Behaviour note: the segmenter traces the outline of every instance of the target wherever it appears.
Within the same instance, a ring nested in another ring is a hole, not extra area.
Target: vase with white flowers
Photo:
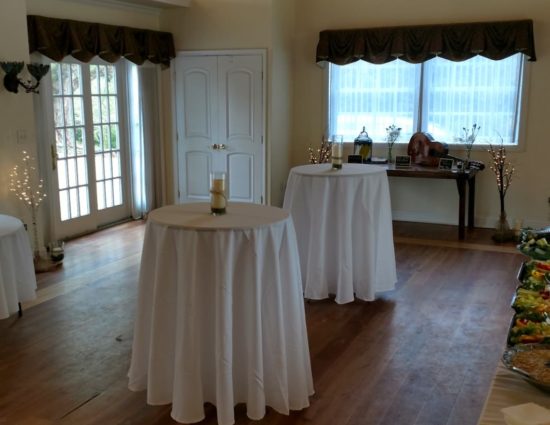
[[[472,148],[481,127],[474,123],[471,129],[463,127],[462,132],[463,132],[462,136],[456,138],[456,141],[464,145],[466,149],[466,159],[465,164],[466,168],[469,168]]]
[[[388,144],[388,152],[387,159],[388,163],[392,163],[393,162],[393,158],[392,153],[394,143],[398,140],[400,136],[401,128],[398,128],[394,123],[386,128],[386,140]]]

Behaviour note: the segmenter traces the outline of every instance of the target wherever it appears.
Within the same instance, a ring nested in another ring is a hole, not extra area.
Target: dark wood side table
[[[466,193],[466,182],[468,185],[468,229],[474,228],[475,189],[475,179],[478,169],[471,169],[460,172],[453,170],[444,170],[434,167],[427,167],[415,165],[405,168],[396,168],[394,164],[385,165],[387,171],[387,175],[393,177],[405,177],[435,179],[448,179],[455,180],[457,186],[459,198],[458,236],[459,240],[464,240],[465,236]]]

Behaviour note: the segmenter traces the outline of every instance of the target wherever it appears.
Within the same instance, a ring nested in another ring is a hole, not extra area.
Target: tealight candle
[[[211,183],[210,187],[211,201],[211,210],[212,214],[216,215],[221,214],[225,214],[226,210],[226,172],[212,172],[211,175]]]

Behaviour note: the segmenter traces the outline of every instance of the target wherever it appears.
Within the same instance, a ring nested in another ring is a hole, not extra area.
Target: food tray
[[[550,392],[550,380],[544,382],[538,379],[526,371],[514,366],[513,361],[516,355],[521,352],[532,352],[536,350],[544,350],[548,352],[548,358],[550,358],[550,346],[538,344],[532,344],[528,345],[518,345],[513,347],[509,347],[504,353],[502,357],[502,362],[507,369],[525,379],[526,381],[545,392]],[[541,360],[541,365],[538,367],[550,369],[545,360]]]

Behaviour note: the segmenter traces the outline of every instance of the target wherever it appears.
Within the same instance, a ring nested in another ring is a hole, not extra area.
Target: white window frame
[[[517,107],[519,117],[515,134],[516,145],[509,144],[505,145],[508,151],[517,152],[523,152],[526,148],[526,126],[528,111],[528,99],[530,76],[530,62],[523,55],[520,80],[520,94]],[[322,104],[323,102],[324,118],[323,123],[325,135],[329,135],[335,132],[330,128],[330,63],[327,62],[320,65],[323,69],[323,80],[324,86]],[[413,118],[413,125],[416,131],[422,131],[420,127],[422,121],[420,118],[423,113],[422,109],[424,92],[423,84],[424,72],[422,68],[418,84],[420,84],[418,102],[415,106],[415,114]],[[486,151],[490,144],[477,139],[472,148],[472,151]],[[459,151],[466,150],[464,145],[459,143],[448,141],[441,141],[449,144],[449,147],[455,151]],[[373,145],[382,147],[387,145],[386,141],[380,140],[373,140]],[[408,144],[409,140],[401,138],[395,143],[402,145]],[[498,136],[495,135],[495,143],[496,145]],[[344,140],[344,142],[353,142],[353,140]],[[362,130],[359,127],[358,133]]]

